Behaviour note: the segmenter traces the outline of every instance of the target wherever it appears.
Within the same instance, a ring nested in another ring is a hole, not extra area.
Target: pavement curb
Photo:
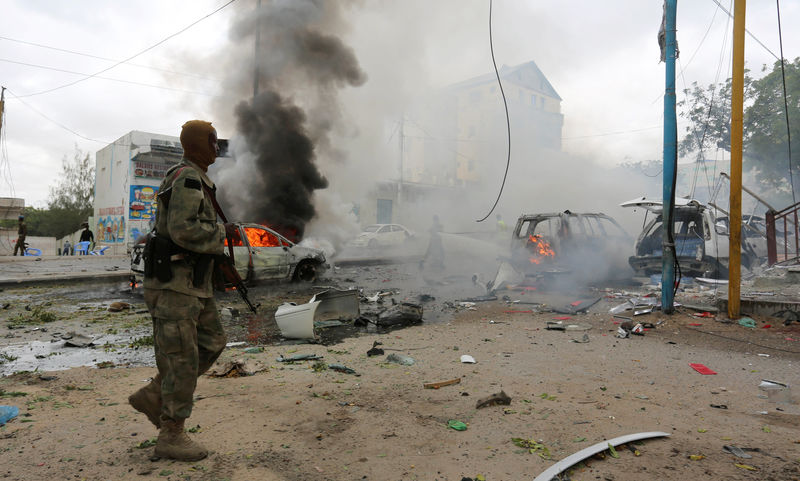
[[[13,279],[0,279],[0,287],[21,287],[33,285],[44,285],[68,282],[75,283],[81,283],[104,282],[129,280],[131,275],[131,271],[118,271],[114,272],[108,272],[92,274],[90,273],[85,273],[69,275],[56,275],[44,277],[21,278]]]

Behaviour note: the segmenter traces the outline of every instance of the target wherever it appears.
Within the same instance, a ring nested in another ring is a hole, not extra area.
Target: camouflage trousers
[[[161,379],[162,415],[174,420],[186,419],[190,416],[198,377],[208,370],[220,355],[226,344],[226,337],[221,324],[214,298],[200,298],[168,290],[144,289],[144,299],[153,318],[153,333],[156,363]]]

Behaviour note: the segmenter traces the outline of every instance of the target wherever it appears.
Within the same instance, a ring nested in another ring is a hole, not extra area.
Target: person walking
[[[21,256],[25,256],[25,242],[27,234],[27,227],[24,221],[24,215],[19,215],[18,220],[18,238],[14,249],[13,256],[17,255],[18,249]]]
[[[196,461],[207,456],[208,450],[189,437],[184,430],[185,420],[191,415],[197,378],[211,367],[225,347],[226,339],[213,296],[212,278],[213,256],[223,254],[224,239],[233,226],[219,223],[212,199],[216,185],[207,177],[207,170],[218,154],[217,133],[209,121],[193,120],[183,124],[180,138],[184,151],[181,162],[168,170],[160,186],[154,233],[145,250],[144,298],[153,319],[154,350],[158,372],[151,382],[131,395],[128,401],[135,409],[145,414],[159,430],[155,451],[156,456],[183,461]]]

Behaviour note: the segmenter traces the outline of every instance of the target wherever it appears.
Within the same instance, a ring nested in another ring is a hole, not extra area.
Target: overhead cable
[[[497,80],[503,100],[505,110],[507,133],[507,162],[501,186],[494,204],[485,217],[476,221],[477,222],[482,222],[488,218],[494,210],[498,204],[504,188],[510,164],[511,145],[510,122],[507,101],[497,67],[493,47],[492,24],[492,0],[489,1],[489,41],[492,60]]]
[[[779,40],[781,57],[780,59],[782,80],[784,107],[787,132],[788,160],[790,182],[792,191],[793,205],[797,203],[793,178],[792,156],[791,147],[791,137],[788,105],[786,84],[783,49],[780,10],[780,1],[776,0],[777,6],[777,13]]]
[[[187,26],[139,52],[95,73],[69,83],[45,90],[18,96],[16,98],[35,96],[48,93],[71,86],[83,81],[97,76],[112,69],[137,57],[147,52],[171,39],[184,32],[198,23],[215,14],[236,1],[237,0],[229,0],[229,1],[203,17],[193,22]]]

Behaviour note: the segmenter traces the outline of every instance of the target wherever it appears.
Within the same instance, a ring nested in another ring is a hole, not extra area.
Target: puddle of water
[[[26,343],[8,345],[3,348],[3,353],[8,356],[17,359],[0,364],[0,375],[8,375],[22,371],[55,371],[68,369],[81,366],[93,366],[102,362],[111,362],[118,366],[151,366],[155,365],[153,349],[147,346],[136,349],[124,347],[116,347],[106,350],[104,344],[126,345],[138,338],[148,334],[143,332],[132,335],[107,335],[100,337],[94,341],[94,345],[82,348],[66,346],[64,340],[58,340],[54,342],[38,341],[33,341]]]

